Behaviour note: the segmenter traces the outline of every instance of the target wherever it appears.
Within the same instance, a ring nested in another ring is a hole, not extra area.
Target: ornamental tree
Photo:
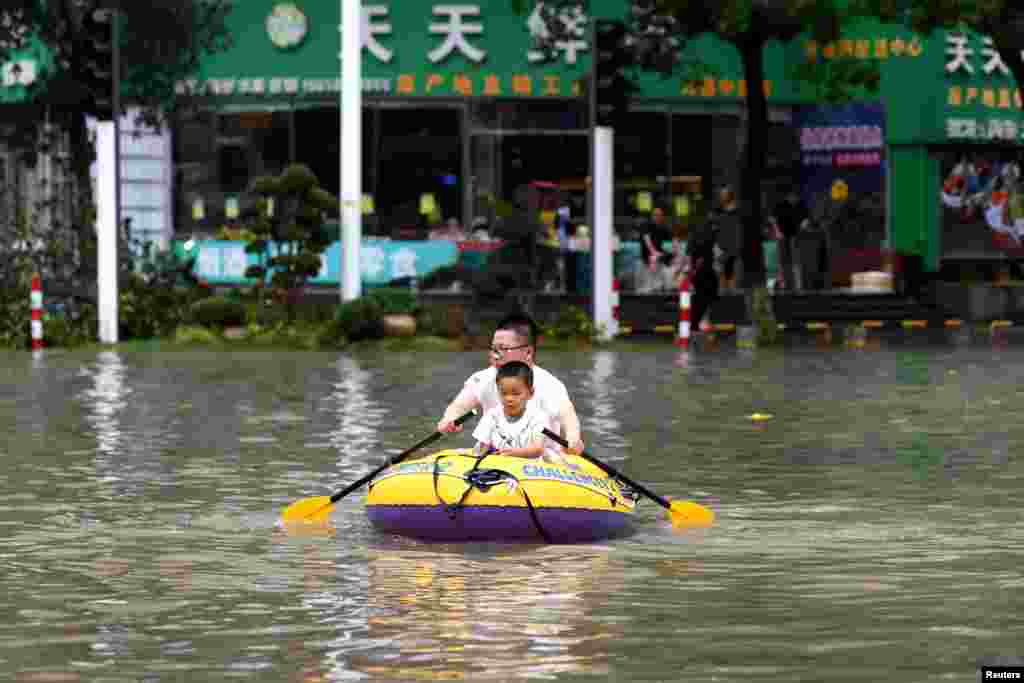
[[[297,301],[308,279],[315,276],[321,269],[321,256],[333,240],[333,236],[326,230],[325,219],[330,214],[338,214],[339,200],[322,188],[314,173],[306,165],[294,164],[285,169],[279,176],[263,176],[253,180],[251,190],[259,198],[252,210],[247,212],[246,228],[251,232],[245,252],[259,255],[259,264],[247,268],[245,275],[249,278],[256,278],[260,288],[268,276],[277,295],[286,302],[289,320],[293,320]]]

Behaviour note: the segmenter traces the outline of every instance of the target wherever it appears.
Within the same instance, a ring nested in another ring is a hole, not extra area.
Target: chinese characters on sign
[[[422,9],[422,33],[431,37],[429,48],[421,55],[426,71],[404,71],[389,77],[363,79],[362,90],[366,94],[569,97],[583,94],[580,81],[563,73],[498,73],[482,71],[455,73],[443,66],[452,59],[460,56],[475,66],[485,64],[488,58],[485,35],[486,19],[479,4],[455,3],[431,4],[429,14]],[[258,78],[228,77],[213,78],[203,81],[192,79],[175,84],[178,95],[248,96],[277,95],[332,95],[341,92],[340,78],[303,78],[285,75]],[[539,13],[544,3],[538,2],[534,11],[525,22],[529,37],[522,41],[522,54],[529,63],[552,63],[577,64],[580,55],[589,50],[587,15],[577,7],[569,9],[561,8],[553,20],[561,23],[559,38],[554,41],[554,51],[545,53],[536,49],[538,41],[550,36],[551,31]],[[411,57],[395,38],[391,12],[393,3],[370,3],[361,6],[361,41],[368,60],[383,64],[393,63],[400,52],[407,60]],[[746,86],[722,84],[722,94]],[[437,71],[429,71],[430,65],[436,65]]]
[[[746,80],[739,80],[706,78],[700,81],[696,81],[684,79],[681,83],[679,94],[684,96],[695,97],[714,97],[719,96],[745,98],[747,91]],[[773,92],[773,84],[771,80],[764,80],[763,86],[766,97],[771,97]]]
[[[341,84],[340,78],[320,78],[275,77],[271,78],[220,78],[203,81],[192,79],[176,83],[176,93],[180,95],[216,95],[221,96],[242,95],[287,94],[291,95],[336,94],[340,92]],[[362,83],[363,93],[382,94],[391,92],[391,78],[363,78]]]
[[[865,60],[869,59],[886,60],[890,57],[919,57],[923,51],[923,47],[919,39],[915,37],[908,40],[900,38],[889,39],[883,38],[869,39],[865,38],[857,39],[845,39],[823,45],[813,40],[805,42],[804,47],[806,57],[808,61],[815,61],[820,57],[829,60],[837,58],[852,58]]]
[[[479,4],[434,4],[431,9],[431,19],[426,27],[429,33],[440,38],[439,43],[425,55],[431,64],[438,64],[456,52],[475,64],[486,61],[487,51],[470,40],[470,36],[483,36],[485,28]],[[393,29],[389,20],[390,6],[383,4],[363,5],[361,33],[362,47],[381,63],[390,63],[396,52],[380,42],[376,36],[391,36]],[[570,10],[562,9],[557,16],[567,39],[556,40],[554,46],[568,64],[576,64],[579,53],[589,50],[587,29],[588,17],[577,6]],[[550,31],[541,16],[543,3],[539,1],[526,23],[529,34],[535,43],[550,36]],[[548,61],[546,55],[524,43],[528,59],[532,62]]]
[[[568,39],[555,39],[554,44],[554,52],[561,53],[567,64],[576,64],[578,52],[590,50],[587,38],[588,17],[579,6],[574,6],[570,9],[559,8],[557,19]],[[526,23],[531,37],[535,44],[550,39],[551,33],[543,15],[544,3],[538,2]],[[531,62],[537,62],[548,61],[551,57],[544,50],[532,49],[528,53],[528,57]]]
[[[950,117],[945,120],[947,137],[952,140],[973,141],[1016,141],[1022,139],[1022,128],[1019,121],[1012,119],[985,119]]]
[[[976,61],[974,57],[976,51],[970,45],[969,36],[962,34],[948,34],[946,38],[946,64],[945,69],[948,75],[963,72],[969,75],[975,74]],[[1010,76],[1009,69],[996,49],[991,38],[985,37],[981,39],[982,46],[979,52],[982,60],[981,72],[986,75],[997,73],[1004,76]],[[1017,57],[1024,60],[1024,49]]]

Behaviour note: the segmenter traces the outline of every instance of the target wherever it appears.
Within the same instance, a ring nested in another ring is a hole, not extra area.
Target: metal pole
[[[112,97],[114,132],[114,215],[116,228],[115,241],[115,248],[122,229],[121,184],[121,138],[120,125],[121,113],[120,22],[120,11],[115,8],[111,17],[112,25]]]
[[[589,115],[588,126],[588,145],[589,161],[588,166],[590,183],[587,189],[587,223],[593,231],[595,226],[594,217],[594,175],[595,157],[594,153],[595,139],[594,133],[597,123],[597,38],[596,21],[592,15],[589,20],[589,33],[591,60],[591,67],[589,73],[589,82],[587,90]]]
[[[342,29],[341,72],[341,95],[340,160],[341,235],[342,239],[341,297],[343,302],[359,298],[361,294],[360,254],[362,237],[362,190],[361,186],[362,162],[362,110],[361,69],[361,0],[340,0]]]

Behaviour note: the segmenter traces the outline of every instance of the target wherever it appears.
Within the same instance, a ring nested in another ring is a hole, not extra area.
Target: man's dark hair
[[[529,388],[533,389],[533,372],[529,365],[520,361],[510,361],[497,369],[496,382],[506,378],[517,378],[522,380]]]
[[[500,330],[513,331],[523,338],[532,346],[536,346],[537,329],[537,325],[534,320],[525,314],[518,313],[508,315],[501,319],[497,325],[496,330]]]

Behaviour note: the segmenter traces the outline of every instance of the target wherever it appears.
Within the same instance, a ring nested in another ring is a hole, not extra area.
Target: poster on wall
[[[836,250],[851,249],[863,250],[880,248],[885,239],[885,197],[886,179],[885,136],[885,111],[883,105],[868,103],[852,103],[843,105],[801,106],[794,113],[794,124],[798,130],[800,142],[800,180],[803,199],[819,227],[827,229],[834,258]]]
[[[1021,154],[1011,149],[976,148],[944,151],[940,159],[942,179],[940,198],[942,214],[942,258],[953,259],[1003,258],[1008,255],[1024,256],[1024,191],[1021,184]]]

